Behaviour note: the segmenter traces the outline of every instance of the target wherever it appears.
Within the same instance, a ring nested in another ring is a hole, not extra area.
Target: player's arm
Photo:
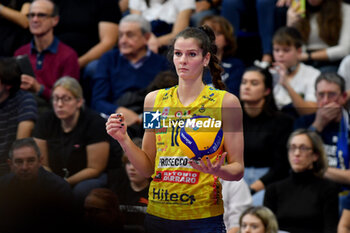
[[[224,136],[224,151],[227,152],[226,156],[228,164],[221,167],[220,173],[218,175],[222,178],[226,180],[239,180],[243,177],[244,171],[243,151],[244,149],[243,126],[242,121],[242,111],[241,106],[238,99],[233,95],[229,93],[226,93],[223,100],[222,116]]]
[[[154,130],[146,130],[143,138],[142,149],[138,147],[134,144],[129,136],[126,131],[126,126],[124,116],[118,116],[118,114],[112,114],[109,118],[106,124],[107,133],[117,140],[121,146],[125,154],[136,169],[146,177],[150,177],[154,171],[154,164],[156,153],[156,149],[155,134]],[[157,92],[152,92],[147,95],[145,99],[144,108],[147,109],[153,108]]]

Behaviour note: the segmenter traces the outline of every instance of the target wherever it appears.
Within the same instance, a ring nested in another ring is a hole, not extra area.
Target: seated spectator
[[[143,112],[144,103],[144,99],[148,93],[157,90],[174,86],[178,84],[178,77],[176,73],[172,71],[168,70],[169,71],[164,71],[160,72],[156,75],[154,79],[146,88],[136,91],[130,91],[126,92],[117,100],[117,104],[118,106],[122,106],[131,110],[137,113],[138,114],[142,114]]]
[[[99,58],[106,52],[113,48],[117,42],[118,34],[118,23],[121,17],[118,1],[114,0],[89,0],[83,1],[61,0],[54,0],[60,9],[60,21],[55,30],[55,34],[58,38],[71,47],[76,51],[79,57],[78,62],[81,68],[85,67],[90,62]]]
[[[203,18],[201,25],[207,25],[214,31],[215,35],[215,43],[217,47],[217,56],[221,64],[224,69],[224,73],[222,75],[222,81],[225,83],[227,90],[237,96],[239,96],[239,89],[242,77],[245,67],[242,61],[234,57],[236,50],[237,46],[235,38],[231,36],[233,35],[234,29],[230,23],[224,18],[220,16],[210,16]],[[211,78],[209,70],[207,70],[204,76],[205,83],[211,83]]]
[[[343,191],[345,192],[340,193],[340,210],[342,210],[342,203],[345,197],[349,195],[350,173],[349,138],[349,112],[343,108],[346,99],[345,84],[344,79],[335,73],[326,73],[320,75],[317,79],[315,84],[318,109],[316,113],[299,118],[295,122],[294,129],[307,128],[316,132],[320,135],[324,143],[326,153],[328,157],[328,168],[325,174],[325,177],[343,185]]]
[[[251,197],[249,188],[244,180],[242,179],[239,181],[227,181],[221,179],[220,181],[222,185],[222,193],[224,204],[224,222],[226,227],[227,233],[236,233],[239,229],[239,219],[241,215],[247,208],[251,206],[252,202],[252,198]]]
[[[150,179],[145,177],[131,164],[126,155],[123,155],[122,160],[123,164],[123,168],[109,172],[109,187],[116,193],[119,200],[120,208],[125,220],[125,229],[138,229],[138,232],[144,232],[144,219],[145,219],[148,201],[148,192],[150,181]],[[133,141],[135,145],[141,148],[142,144],[142,138],[134,138]]]
[[[1,1],[0,6],[0,57],[8,57],[13,55],[16,49],[30,41],[30,34],[28,30],[28,20],[26,16],[29,12],[30,0],[9,0],[5,1]]]
[[[311,65],[318,68],[323,72],[328,71],[336,72],[339,64],[340,60],[350,53],[350,5],[340,0],[326,0],[318,1],[306,0],[306,11],[300,11],[300,4],[292,5],[289,8],[287,15],[287,22],[288,26],[293,26],[299,30],[305,43],[305,49],[301,55],[301,61],[306,62]]]
[[[289,138],[288,143],[288,157],[292,172],[290,176],[284,180],[274,183],[267,187],[264,201],[264,205],[272,210],[276,214],[280,229],[293,233],[332,233],[336,232],[338,220],[338,188],[335,183],[323,178],[324,174],[327,169],[327,160],[322,139],[314,132],[303,129],[300,129],[293,132]]]
[[[40,151],[33,138],[23,138],[15,141],[9,153],[9,157],[8,161],[12,172],[0,178],[0,224],[2,232],[63,232],[67,223],[72,230],[74,222],[73,196],[69,185],[63,179],[47,171],[41,167],[42,158]],[[66,224],[62,225],[63,221]]]
[[[34,131],[34,136],[37,143],[43,156],[43,165],[56,174],[64,178],[73,188],[73,192],[78,200],[82,202],[89,192],[94,188],[103,187],[107,182],[107,175],[103,172],[106,167],[109,155],[109,139],[104,129],[105,125],[105,120],[96,113],[89,109],[83,107],[83,95],[81,87],[76,79],[69,77],[64,77],[56,81],[53,88],[52,97],[53,110],[42,115],[39,119]]]
[[[275,216],[271,210],[266,207],[262,206],[258,206],[256,207],[251,207],[245,210],[240,217],[239,221],[240,227],[238,233],[246,233],[250,232],[263,233],[277,233],[278,231],[278,224]]]
[[[119,209],[119,201],[117,196],[110,189],[104,188],[96,188],[91,190],[84,202],[84,232],[88,232],[113,233],[111,232],[119,233],[123,232],[123,217]]]
[[[37,106],[34,97],[29,93],[20,89],[21,80],[20,78],[21,72],[14,58],[0,58],[0,132],[0,176],[10,171],[7,163],[8,153],[11,145],[14,140],[31,136],[32,131],[34,127],[34,124],[37,118]]]
[[[168,62],[165,58],[150,51],[147,47],[147,42],[150,36],[150,25],[142,16],[136,15],[127,15],[121,20],[119,28],[119,47],[112,50],[103,55],[99,61],[98,67],[93,79],[92,102],[92,107],[96,110],[107,115],[117,112],[124,114],[128,126],[137,123],[141,123],[141,120],[135,112],[124,107],[116,105],[118,100],[126,91],[136,91],[147,87],[154,79],[156,75],[160,72],[168,69]]]
[[[281,27],[275,34],[273,38],[273,53],[275,61],[273,71],[274,81],[275,85],[273,90],[276,103],[279,109],[281,109],[295,116],[309,114],[315,112],[316,106],[316,100],[314,86],[316,79],[320,73],[317,69],[299,62],[299,57],[301,53],[302,39],[300,34],[296,29],[289,27]]]
[[[151,23],[152,27],[152,33],[150,38],[148,41],[148,46],[153,52],[158,53],[158,50],[163,46],[167,46],[171,44],[171,40],[174,39],[177,34],[184,29],[189,25],[192,12],[195,8],[195,0],[150,0],[152,1],[144,0],[129,0],[129,8],[131,14],[137,14],[142,15],[145,19]]]
[[[350,96],[350,55],[348,55],[342,60],[339,66],[338,73],[340,76],[344,78],[345,82],[345,89],[347,93],[347,100],[349,100]]]
[[[344,207],[338,226],[338,233],[350,233],[350,196],[347,196],[346,198],[346,202],[344,202]]]
[[[287,157],[287,152],[285,146],[289,135],[293,127],[293,119],[289,116],[278,111],[275,104],[272,91],[272,77],[268,70],[257,67],[250,67],[244,73],[240,89],[240,98],[242,102],[243,114],[244,148],[244,160],[245,168],[244,179],[250,187],[253,198],[254,205],[261,205],[263,200],[263,192],[257,192],[265,189],[267,185],[287,177],[289,168]]]
[[[274,12],[275,4],[276,0],[255,0],[256,7],[256,11],[252,11],[251,14],[257,14],[258,25],[259,33],[261,39],[262,55],[263,53],[261,60],[270,64],[272,63],[272,46],[271,42],[274,31]],[[246,7],[248,1],[240,0],[223,0],[222,5],[221,16],[222,16],[229,20],[235,29],[235,37],[237,37],[240,29],[240,20],[241,14],[247,10]]]
[[[201,22],[203,19],[204,18],[211,15],[219,15],[220,13],[221,4],[221,0],[196,0],[196,3],[195,12],[192,13],[190,20],[190,25],[196,27],[200,26],[202,24]]]
[[[43,101],[39,101],[39,109],[43,104],[43,108],[49,108],[49,102],[51,95],[52,87],[56,80],[65,75],[69,75],[77,79],[79,78],[79,70],[77,54],[75,53],[73,49],[61,42],[54,36],[53,31],[59,20],[58,9],[52,1],[48,0],[34,0],[30,7],[30,10],[28,15],[30,32],[33,34],[33,38],[32,42],[27,44],[15,51],[15,56],[27,54],[28,55],[34,71],[35,77],[24,74],[21,76],[22,81],[21,88],[24,90],[30,91],[36,94]]]

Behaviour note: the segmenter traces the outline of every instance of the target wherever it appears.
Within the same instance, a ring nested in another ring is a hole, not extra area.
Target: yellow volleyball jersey
[[[185,220],[198,219],[216,216],[223,214],[223,203],[221,193],[221,185],[217,177],[210,174],[200,172],[189,165],[189,159],[183,153],[178,144],[180,127],[178,122],[196,115],[209,116],[221,122],[221,110],[223,98],[226,92],[207,86],[202,91],[195,101],[186,107],[181,104],[177,95],[177,86],[171,88],[159,90],[154,105],[154,111],[158,110],[162,113],[161,118],[161,128],[155,130],[156,144],[157,154],[156,152],[155,169],[149,191],[149,202],[147,210],[148,213],[163,218],[175,220]],[[212,163],[218,158],[211,158]]]

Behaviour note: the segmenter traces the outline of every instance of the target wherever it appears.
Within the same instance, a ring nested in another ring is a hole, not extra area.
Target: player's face
[[[273,47],[273,54],[275,61],[283,64],[288,68],[289,68],[298,64],[298,58],[301,51],[301,49],[298,49],[293,46],[284,45],[274,44]]]
[[[174,49],[173,60],[178,76],[182,79],[193,79],[202,78],[203,68],[209,64],[210,58],[210,53],[203,57],[201,48],[199,48],[198,43],[195,38],[188,38],[186,39],[181,37],[176,40],[174,45]]]
[[[249,71],[244,73],[240,87],[240,98],[243,102],[247,102],[252,103],[263,101],[265,98],[265,96],[269,94],[270,90],[265,88],[264,79],[264,77],[259,72],[255,71]]]
[[[28,15],[29,23],[29,27],[32,34],[37,36],[41,36],[45,35],[53,30],[53,27],[57,25],[58,21],[58,17],[57,16],[53,17],[52,15],[53,11],[53,5],[50,1],[42,0],[38,0],[40,1],[35,1],[31,4],[30,11]]]
[[[250,214],[246,214],[242,219],[242,223],[240,227],[242,233],[265,233],[265,227],[263,223],[259,218],[255,216]]]
[[[124,22],[119,25],[119,38],[118,43],[119,49],[122,54],[126,56],[137,56],[140,52],[144,50],[147,44],[147,38],[142,32],[138,23],[134,22]]]
[[[35,178],[38,174],[39,169],[41,165],[41,162],[36,153],[34,149],[31,147],[26,146],[26,147],[19,148],[14,150],[12,159],[9,162],[12,171],[19,179],[24,180],[30,180]]]
[[[83,103],[83,99],[78,99],[74,97],[72,93],[63,87],[59,86],[53,90],[52,97],[52,101],[54,110],[57,117],[62,120],[67,120],[73,118],[79,111]]]
[[[344,93],[342,95],[339,85],[323,80],[317,84],[316,91],[316,95],[318,107],[323,107],[328,104],[333,102],[342,105],[346,102],[346,97]]]
[[[312,169],[313,168],[313,164],[316,160],[317,162],[318,157],[313,151],[312,143],[311,142],[309,138],[304,134],[294,136],[291,140],[290,143],[288,150],[288,156],[291,167],[294,172],[301,172]]]

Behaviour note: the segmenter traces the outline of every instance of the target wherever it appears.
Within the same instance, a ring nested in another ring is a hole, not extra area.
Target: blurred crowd
[[[143,125],[143,104],[145,96],[152,91],[177,85],[177,75],[171,63],[173,54],[168,53],[170,44],[178,33],[188,27],[208,26],[215,32],[216,55],[223,69],[221,76],[227,90],[239,98],[243,109],[244,155],[245,172],[242,181],[221,181],[225,210],[224,219],[228,233],[246,232],[265,233],[287,232],[292,233],[350,233],[350,123],[349,119],[350,73],[350,1],[346,0],[79,0],[0,0],[0,232],[24,232],[34,229],[38,232],[60,232],[69,230],[92,232],[144,232],[143,223],[147,208],[150,179],[143,177],[130,162],[117,142],[107,135],[105,128],[106,119],[112,113],[123,113],[129,132],[137,146],[142,147]],[[207,69],[203,75],[203,83],[212,85],[210,73]]]

